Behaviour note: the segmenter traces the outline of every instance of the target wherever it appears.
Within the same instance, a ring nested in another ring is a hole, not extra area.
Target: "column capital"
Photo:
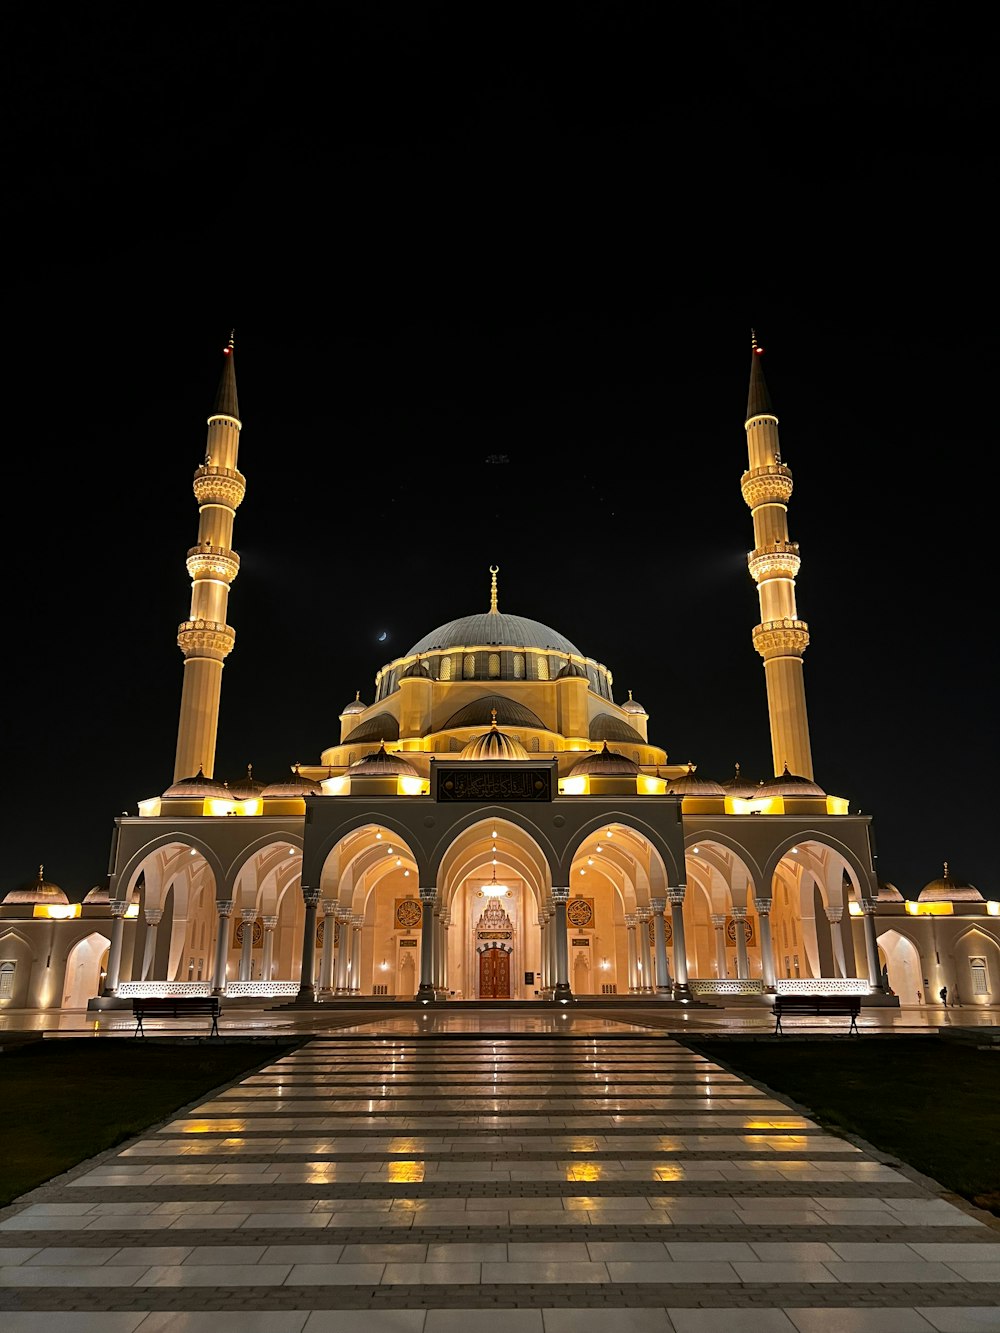
[[[163,909],[156,908],[150,909],[146,908],[144,914],[146,924],[150,926],[155,926],[159,924],[163,916]]]
[[[278,916],[263,916],[262,921],[263,927],[265,931],[273,931],[277,924],[279,919]]]
[[[636,912],[637,919],[641,922],[649,921],[652,917],[653,913],[652,908],[648,906],[639,906]]]
[[[365,918],[363,914],[352,914],[351,921],[352,925],[359,930],[364,926]]]
[[[304,901],[307,908],[311,907],[313,908],[317,907],[321,898],[321,889],[309,887],[302,884],[302,892]]]
[[[686,895],[686,886],[678,886],[669,888],[667,895],[671,906],[679,906],[683,905]]]
[[[714,913],[710,915],[710,920],[714,928],[719,929],[723,929],[726,921],[726,915],[723,913]]]
[[[437,886],[431,886],[429,887],[421,887],[418,891],[421,902],[431,904],[435,903],[437,896]]]
[[[653,913],[657,915],[663,914],[665,910],[667,901],[666,897],[656,897],[650,899],[650,905]]]
[[[322,902],[323,917],[336,916],[338,905],[335,900],[324,899]]]
[[[256,907],[252,908],[245,908],[241,909],[241,918],[244,923],[251,923],[255,921],[257,916]]]
[[[748,913],[748,909],[744,906],[733,906],[731,909],[731,915],[736,920],[746,920]]]
[[[769,897],[755,897],[753,901],[756,912],[760,915],[768,915],[772,907],[772,899]]]
[[[129,904],[126,900],[120,899],[112,899],[109,904],[112,916],[116,919],[120,919],[125,916]]]
[[[843,914],[843,906],[839,907],[825,907],[825,913],[830,924],[837,924],[842,920]]]
[[[862,909],[865,916],[874,916],[876,912],[876,904],[874,900],[870,899],[862,899],[861,902]]]
[[[625,922],[627,929],[636,929],[638,922],[638,916],[635,914],[626,914],[625,918]]]
[[[216,910],[219,917],[227,920],[231,915],[235,906],[231,900],[216,900]]]
[[[568,901],[570,891],[568,887],[553,886],[552,893],[553,902],[558,905],[560,904],[565,905]]]

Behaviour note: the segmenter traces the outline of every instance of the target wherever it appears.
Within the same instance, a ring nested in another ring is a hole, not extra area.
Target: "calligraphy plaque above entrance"
[[[548,801],[552,799],[552,766],[525,766],[521,762],[508,768],[479,768],[467,763],[460,766],[443,766],[434,770],[436,782],[434,794],[437,801],[473,802],[478,803],[493,802]]]

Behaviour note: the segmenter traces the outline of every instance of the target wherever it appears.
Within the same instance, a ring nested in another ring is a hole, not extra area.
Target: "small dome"
[[[740,764],[736,762],[734,776],[730,779],[720,784],[726,795],[743,799],[750,799],[759,794],[759,785],[742,777]]]
[[[497,710],[493,708],[490,730],[470,740],[460,753],[459,758],[467,760],[525,760],[529,758],[528,752],[520,742],[498,729],[496,718]]]
[[[83,904],[98,905],[107,905],[110,901],[110,892],[109,883],[101,885],[96,885],[89,890],[83,900]],[[140,900],[140,893],[138,885],[132,890],[131,902],[137,904]]]
[[[628,694],[628,698],[621,706],[623,712],[648,716],[644,707],[639,703],[633,699],[632,692],[630,689]]]
[[[896,886],[889,882],[878,881],[877,890],[875,896],[875,901],[885,903],[900,903],[904,902],[903,896]]]
[[[570,658],[557,673],[556,679],[580,678],[587,679],[587,674],[584,668],[577,662]]]
[[[636,776],[640,771],[639,765],[622,754],[609,749],[605,740],[601,751],[583,757],[573,765],[569,772],[570,776],[588,775],[599,776]]]
[[[357,776],[364,777],[411,776],[420,777],[418,770],[400,754],[391,754],[381,745],[379,749],[364,756],[349,767],[346,773],[352,777]]]
[[[931,881],[923,888],[918,896],[918,902],[984,902],[982,894],[972,885],[955,879],[950,875],[948,863],[944,862],[943,876]]]
[[[342,711],[341,716],[363,712],[367,709],[367,705],[360,701],[360,691],[356,691],[355,699],[347,704]]]
[[[697,777],[694,764],[689,762],[687,773],[669,782],[666,789],[667,794],[676,794],[684,796],[699,796],[722,797],[726,795],[725,789],[718,783],[711,779]]]
[[[172,784],[167,790],[162,793],[162,798],[183,798],[198,799],[208,797],[227,797],[229,792],[224,783],[205,776],[200,767],[195,776],[182,779]]]
[[[8,892],[3,899],[4,904],[32,904],[61,905],[68,904],[69,901],[64,891],[57,885],[44,879],[44,867],[40,864],[37,880],[20,886]]]
[[[786,763],[782,774],[765,780],[758,786],[757,793],[761,796],[814,796],[825,797],[826,793],[813,781],[802,776],[791,774]]]
[[[253,778],[252,769],[252,764],[247,764],[247,776],[228,786],[228,791],[231,797],[240,800],[247,800],[259,795],[265,790],[265,784]]]
[[[311,793],[322,794],[321,784],[300,774],[299,769],[299,764],[294,764],[292,778],[265,786],[260,793],[263,798],[280,799],[291,799],[304,796]]]
[[[405,668],[401,675],[401,678],[431,678],[431,674],[428,668],[418,655],[414,662]]]

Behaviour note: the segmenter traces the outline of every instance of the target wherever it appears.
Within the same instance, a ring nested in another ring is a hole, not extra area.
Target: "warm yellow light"
[[[954,908],[952,902],[927,902],[921,903],[907,899],[906,906],[907,913],[913,915],[954,915]]]
[[[321,788],[325,794],[333,796],[346,795],[350,793],[350,779],[346,774],[321,780]]]
[[[834,796],[827,796],[826,800],[827,808],[827,813],[833,815],[845,815],[849,814],[849,804],[848,799]]]
[[[1000,916],[1000,901],[988,900],[987,903],[987,914],[991,916]]]
[[[126,919],[134,919],[138,917],[139,913],[139,903],[130,903],[126,909],[125,915]]]
[[[36,904],[33,908],[33,917],[58,920],[79,918],[81,914],[81,903],[73,904]]]
[[[570,777],[564,778],[559,781],[559,793],[562,795],[580,795],[587,794],[589,790],[589,781],[586,775],[580,775],[575,777]]]
[[[204,802],[204,814],[211,816],[227,816],[234,812],[237,803],[231,800],[218,798],[206,798]]]
[[[255,816],[260,814],[262,809],[262,801],[258,798],[251,798],[240,803],[238,812],[245,816]]]
[[[397,781],[398,794],[412,796],[429,794],[429,780],[416,776],[400,776]]]
[[[161,812],[161,801],[159,797],[153,797],[138,802],[138,812],[140,817],[158,817]]]
[[[637,794],[652,795],[659,795],[666,794],[667,783],[666,779],[652,775],[640,774],[636,776]]]
[[[863,909],[859,902],[852,900],[848,903],[849,915],[857,917],[864,915]]]

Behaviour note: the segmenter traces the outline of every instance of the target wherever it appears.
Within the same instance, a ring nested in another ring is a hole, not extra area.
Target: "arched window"
[[[536,679],[544,681],[550,680],[549,658],[542,656],[535,657],[536,669]]]
[[[476,659],[474,653],[469,653],[464,656],[463,665],[463,677],[466,679],[476,679]]]
[[[525,659],[524,654],[514,654],[513,659],[513,673],[514,679],[523,679],[525,676]]]
[[[501,669],[501,659],[499,653],[490,653],[488,659],[488,673],[489,677],[495,679],[500,677]]]
[[[16,963],[12,961],[5,961],[0,964],[0,1000],[12,998],[14,991],[14,978],[16,967]]]
[[[449,656],[443,656],[440,660],[440,664],[439,679],[443,681],[451,681],[452,677],[452,658]]]

